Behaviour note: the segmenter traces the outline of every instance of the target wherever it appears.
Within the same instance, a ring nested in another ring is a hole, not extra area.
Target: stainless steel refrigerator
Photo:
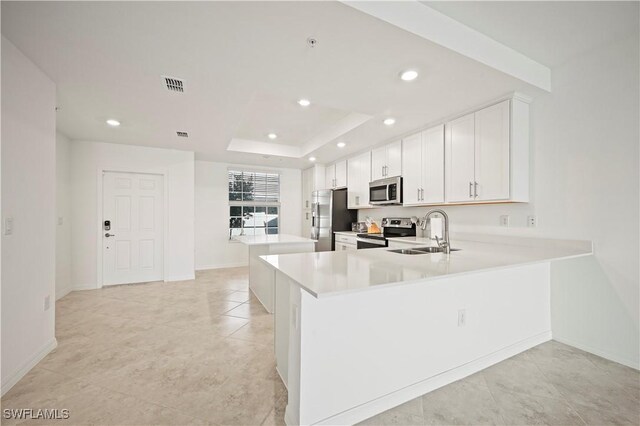
[[[326,190],[314,191],[312,194],[312,221],[311,238],[317,241],[316,246],[316,251],[331,251],[335,249],[335,237],[334,232],[343,231],[351,231],[351,223],[357,221],[357,210],[351,210],[347,208],[347,189],[339,190]]]

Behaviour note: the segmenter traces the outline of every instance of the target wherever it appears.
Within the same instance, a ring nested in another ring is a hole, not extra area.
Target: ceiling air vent
[[[184,93],[184,80],[178,78],[166,76],[162,76],[163,79],[166,86],[167,90],[175,92]]]
[[[177,131],[176,133],[178,137],[182,137],[186,138],[188,137],[188,133],[183,131]]]

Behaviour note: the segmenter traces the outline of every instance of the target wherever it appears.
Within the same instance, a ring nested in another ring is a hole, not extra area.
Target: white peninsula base
[[[260,260],[259,256],[293,253],[315,252],[315,240],[286,234],[276,234],[274,235],[236,236],[234,239],[248,246],[249,276],[249,287],[252,292],[270,314],[274,312],[274,298],[275,288],[274,271],[271,267]]]
[[[284,419],[288,425],[334,424],[354,424],[478,371],[551,339],[550,296],[550,266],[552,261],[591,254],[591,244],[547,247],[499,246],[460,242],[461,251],[446,255],[405,256],[378,249],[305,255],[267,256],[262,258],[276,270],[275,350],[278,370],[288,388],[288,403]]]

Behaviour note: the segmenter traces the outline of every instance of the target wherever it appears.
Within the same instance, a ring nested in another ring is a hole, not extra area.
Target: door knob
[[[111,237],[115,236],[115,234],[105,233],[105,237]]]

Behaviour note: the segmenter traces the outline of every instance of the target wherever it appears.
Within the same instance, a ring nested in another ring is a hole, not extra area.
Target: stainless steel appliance
[[[335,249],[335,237],[334,232],[351,230],[351,223],[357,221],[357,210],[351,210],[347,208],[347,189],[329,190],[314,191],[312,194],[312,221],[311,238],[317,241],[316,246],[316,251],[330,251]]]
[[[382,179],[370,182],[369,187],[369,203],[373,205],[395,205],[402,204],[402,176]]]
[[[361,249],[387,247],[388,243],[387,237],[401,237],[416,236],[416,224],[409,218],[383,218],[381,223],[382,227],[382,233],[376,234],[366,234],[368,233],[357,234],[357,248]]]

